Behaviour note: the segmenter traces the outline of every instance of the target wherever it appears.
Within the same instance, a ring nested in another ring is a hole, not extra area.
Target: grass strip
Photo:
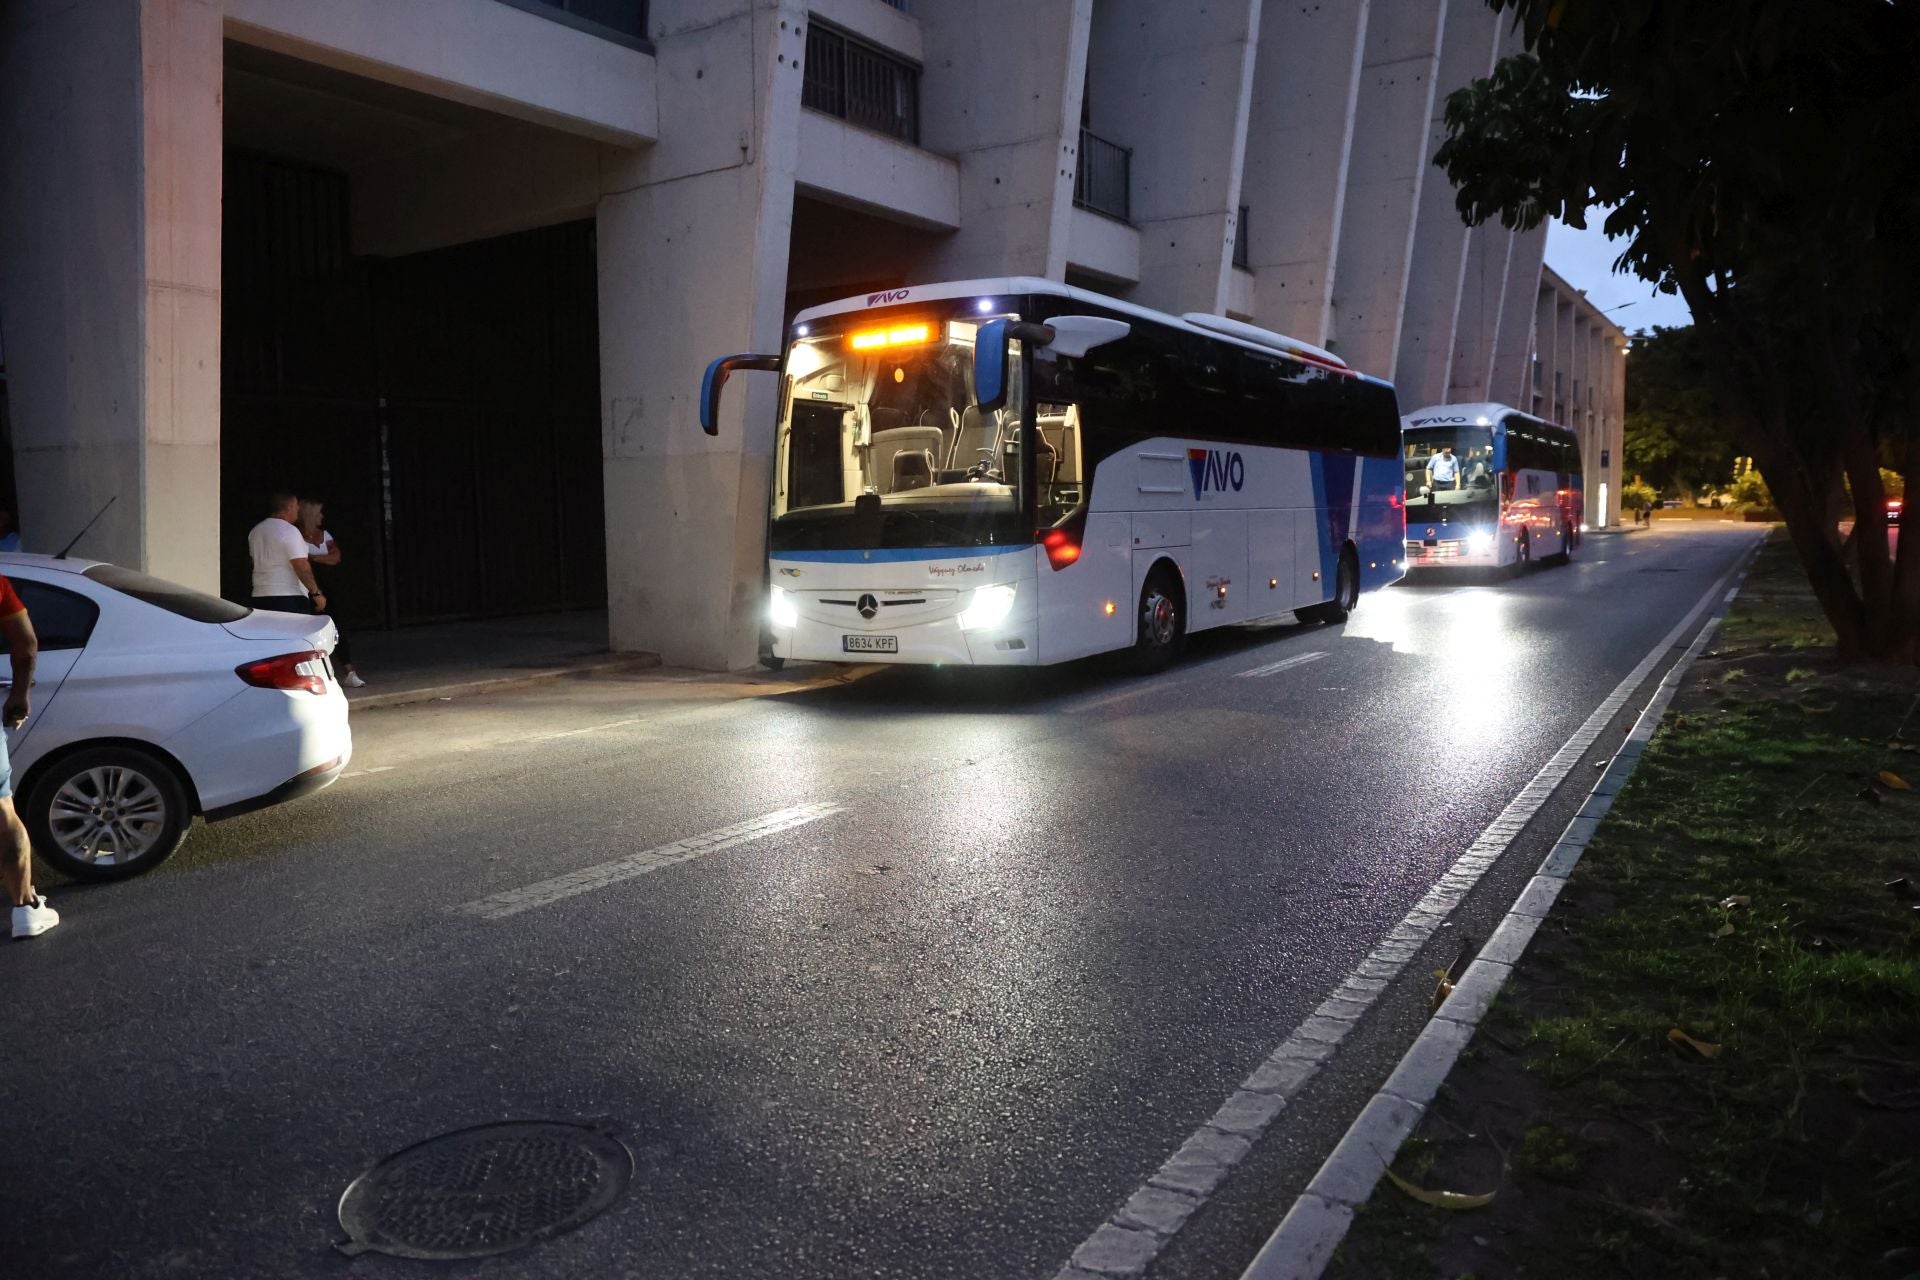
[[[1829,632],[1783,537],[1763,550],[1713,646],[1693,667],[1665,721],[1494,1011],[1394,1168],[1416,1186],[1498,1194],[1488,1208],[1452,1213],[1419,1204],[1383,1182],[1328,1271],[1338,1277],[1742,1277],[1920,1277],[1920,672],[1835,664]]]

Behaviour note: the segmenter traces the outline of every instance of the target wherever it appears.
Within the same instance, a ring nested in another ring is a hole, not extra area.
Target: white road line
[[[337,781],[343,781],[350,778],[394,771],[399,767],[395,766],[378,766],[360,770],[347,772],[340,775]]]
[[[1140,1275],[1224,1181],[1287,1104],[1319,1072],[1387,988],[1515,840],[1664,657],[1744,566],[1744,555],[1616,687],[1472,845],[1318,1008],[1285,1039],[1155,1173],[1076,1249],[1054,1280],[1088,1280],[1095,1275]]]
[[[633,717],[581,728],[535,735],[520,739],[515,739],[499,745],[509,745],[513,742],[533,742],[546,741],[590,734],[642,723],[644,718],[640,717]]]
[[[1655,732],[1693,661],[1706,649],[1745,577],[1744,570],[1680,659],[1669,670],[1578,814],[1571,820],[1523,892],[1396,1067],[1356,1119],[1243,1274],[1240,1280],[1310,1280],[1321,1275],[1351,1224],[1357,1208],[1365,1202],[1428,1107],[1526,949]]]
[[[1256,678],[1268,676],[1284,670],[1306,664],[1329,655],[1321,650],[1291,657],[1248,670],[1236,673],[1236,678]]]
[[[515,890],[506,891],[450,908],[452,912],[489,920],[496,920],[746,843],[825,818],[842,811],[842,806],[831,804],[806,804],[779,810],[749,820],[635,853],[615,860],[568,873]]]

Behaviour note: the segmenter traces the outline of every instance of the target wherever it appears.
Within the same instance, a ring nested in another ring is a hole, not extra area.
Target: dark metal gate
[[[603,606],[605,599],[604,525],[599,430],[595,255],[591,223],[573,223],[396,259],[355,259],[348,251],[348,187],[343,176],[257,156],[228,153],[224,245],[222,488],[223,590],[238,599],[249,593],[245,531],[260,518],[265,493],[284,486],[322,498],[345,555],[333,582],[339,615],[350,625],[387,625]]]

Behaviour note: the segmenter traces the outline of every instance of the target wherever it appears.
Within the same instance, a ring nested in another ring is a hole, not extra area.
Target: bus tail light
[[[1052,569],[1058,571],[1076,562],[1081,556],[1086,513],[1082,509],[1051,528],[1036,530],[1035,537],[1045,551]]]

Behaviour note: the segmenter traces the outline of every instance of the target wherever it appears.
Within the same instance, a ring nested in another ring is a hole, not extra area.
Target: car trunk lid
[[[291,646],[298,645],[331,653],[337,641],[337,631],[331,619],[324,615],[301,615],[290,613],[254,610],[245,617],[233,622],[220,624],[227,632],[241,639],[279,642]]]

